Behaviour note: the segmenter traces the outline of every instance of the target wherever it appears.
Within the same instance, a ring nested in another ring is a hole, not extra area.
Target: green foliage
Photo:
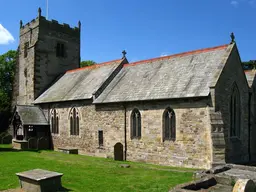
[[[245,70],[249,70],[256,69],[256,60],[249,60],[251,61],[242,62],[243,67]]]
[[[146,164],[142,163],[115,161],[111,159],[92,157],[81,155],[71,155],[58,152],[48,151],[18,151],[16,152],[8,147],[7,145],[3,145],[2,150],[0,144],[0,155],[1,153],[0,163],[1,167],[0,172],[0,190],[15,188],[19,187],[18,179],[15,173],[38,168],[64,173],[62,180],[62,185],[66,188],[72,191],[80,191],[115,192],[129,192],[133,191],[140,192],[146,191],[154,192],[167,191],[178,184],[184,183],[192,180],[192,175],[195,170]],[[119,164],[130,164],[131,168],[121,168]]]
[[[6,53],[2,55],[0,55],[0,111],[6,111],[10,110],[11,105],[12,87],[13,87],[14,73],[15,64],[16,64],[17,51],[16,51],[11,50]]]
[[[83,61],[80,63],[80,67],[90,66],[95,64],[97,63],[91,60],[85,60],[87,61]]]

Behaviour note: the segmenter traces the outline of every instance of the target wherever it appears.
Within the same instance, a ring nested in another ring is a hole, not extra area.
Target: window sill
[[[131,140],[140,140],[142,138],[140,137],[132,137]]]
[[[98,149],[105,150],[105,149],[103,145],[98,147],[96,148]]]

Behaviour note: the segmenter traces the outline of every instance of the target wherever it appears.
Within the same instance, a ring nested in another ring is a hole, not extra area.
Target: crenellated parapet
[[[41,11],[40,7],[38,11],[38,15],[36,18],[25,24],[24,25],[21,19],[20,22],[20,35],[22,35],[32,30],[40,25],[40,29],[50,31],[54,31],[66,34],[77,37],[80,37],[81,26],[81,22],[79,21],[77,27],[70,27],[70,25],[65,23],[61,24],[56,20],[47,20],[46,17],[45,17],[41,15]]]

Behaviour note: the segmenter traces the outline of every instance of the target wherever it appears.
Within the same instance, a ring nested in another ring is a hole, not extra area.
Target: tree
[[[256,69],[256,60],[249,60],[251,61],[242,62],[242,63],[244,70],[249,70]]]
[[[9,111],[11,107],[11,101],[13,84],[14,76],[14,70],[16,62],[17,52],[17,51],[10,50],[2,55],[0,55],[0,111]]]
[[[83,60],[80,64],[80,67],[90,66],[95,64],[97,63],[91,60],[85,60],[84,62]]]
[[[18,51],[16,51],[11,50],[1,55],[0,56],[0,132],[1,132],[7,129],[9,125],[9,120],[11,116],[11,106],[13,85],[14,75],[14,70],[16,62],[17,52]]]

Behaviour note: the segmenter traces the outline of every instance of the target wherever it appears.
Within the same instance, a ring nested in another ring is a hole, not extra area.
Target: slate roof
[[[17,111],[19,115],[24,126],[25,125],[49,125],[42,110],[37,106],[19,105],[17,105],[16,108],[16,113]]]
[[[161,99],[180,98],[193,97],[208,96],[210,92],[210,87],[215,85],[222,70],[233,48],[234,44],[229,44],[211,48],[198,50],[179,54],[141,61],[124,65],[124,67],[98,98],[93,103],[106,103],[119,102],[136,101]]]
[[[80,68],[72,70],[67,71],[63,76],[48,89],[34,101],[35,104],[40,103],[57,102],[62,101],[66,101],[86,99],[91,99],[94,92],[96,92],[100,87],[121,63],[124,59],[119,59],[104,63],[98,64],[92,66]]]
[[[251,87],[255,78],[256,72],[256,70],[245,70],[245,73],[246,77],[249,87]]]

